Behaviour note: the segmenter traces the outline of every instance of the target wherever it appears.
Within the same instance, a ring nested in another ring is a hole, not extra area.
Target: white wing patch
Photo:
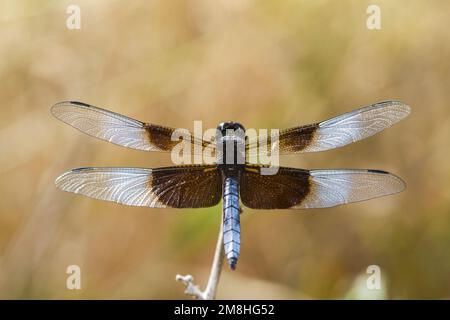
[[[394,101],[387,101],[361,108],[353,111],[319,123],[319,127],[314,133],[314,137],[311,143],[300,152],[313,152],[322,151],[339,147],[367,138],[393,125],[407,116],[410,112],[410,107],[402,102]]]
[[[65,173],[58,177],[55,182],[58,188],[64,191],[80,194],[97,199],[111,201],[122,204],[136,206],[142,206],[158,208],[167,207],[158,201],[158,197],[153,194],[150,186],[152,171],[151,169],[130,168],[79,168]]]
[[[116,113],[82,103],[66,101],[54,105],[51,109],[52,114],[60,120],[89,135],[119,145],[140,150],[149,151],[159,151],[161,150],[150,142],[144,123],[124,116]]]
[[[393,194],[403,191],[406,186],[403,180],[392,174],[383,171],[369,170],[312,170],[310,173],[310,180],[312,184],[311,191],[301,203],[300,205],[293,207],[298,209],[331,207],[344,204],[361,201]]]

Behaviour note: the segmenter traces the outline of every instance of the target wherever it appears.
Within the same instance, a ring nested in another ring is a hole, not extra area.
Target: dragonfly
[[[241,243],[240,239],[241,229],[240,222],[241,204],[246,207],[260,210],[327,208],[389,195],[403,191],[406,187],[405,182],[397,176],[386,171],[367,169],[330,169],[308,170],[280,166],[274,175],[263,174],[264,165],[249,163],[246,158],[251,152],[250,147],[256,143],[232,133],[246,129],[236,121],[221,122],[217,128],[217,139],[208,143],[201,139],[192,138],[187,142],[198,149],[211,148],[215,150],[216,162],[211,164],[179,165],[159,168],[87,167],[77,168],[64,173],[56,179],[55,184],[59,189],[97,199],[115,202],[120,204],[156,208],[203,208],[215,206],[222,200],[222,227],[224,252],[231,270],[235,269],[240,253]],[[371,136],[395,124],[410,113],[410,106],[398,101],[386,101],[360,108],[321,122],[280,130],[278,140],[273,142],[269,141],[269,148],[276,143],[280,155],[324,151],[344,146]],[[171,139],[175,129],[139,121],[120,114],[80,102],[67,101],[58,103],[51,108],[52,114],[58,119],[88,135],[121,146],[144,151],[171,152],[179,142]],[[230,142],[245,146],[244,161],[222,161],[229,158],[236,160],[239,148],[226,148]]]

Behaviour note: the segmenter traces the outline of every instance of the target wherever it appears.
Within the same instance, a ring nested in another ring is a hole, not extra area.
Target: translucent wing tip
[[[399,193],[406,189],[406,183],[399,177],[394,174],[382,170],[366,169],[336,169],[334,170],[311,170],[310,174],[315,184],[316,193],[322,196],[321,202],[311,202],[307,207],[329,207],[344,204],[363,201]]]
[[[398,112],[398,116],[399,120],[404,118],[408,116],[411,112],[411,107],[407,104],[403,102],[394,100],[390,101],[387,101],[379,103],[392,108],[394,108]]]
[[[405,181],[403,179],[396,175],[392,173],[383,170],[369,169],[366,171],[370,173],[386,175],[387,178],[391,181],[389,190],[386,190],[391,194],[399,193],[405,190],[407,186]]]
[[[72,169],[63,173],[60,175],[55,179],[55,185],[62,190],[61,185],[64,181],[65,183],[65,179],[72,174],[78,172],[80,172],[91,169],[87,167],[86,168],[82,167],[83,168],[78,168]]]
[[[63,101],[59,102],[50,107],[50,111],[52,115],[59,119],[60,119],[60,112],[63,111],[64,107],[66,107],[71,106],[71,107],[75,106],[90,107],[90,105],[88,104],[76,101]]]
[[[67,181],[67,177],[70,176],[73,172],[72,170],[63,173],[56,178],[54,182],[56,187],[61,190],[64,191],[66,191],[64,186]]]
[[[66,104],[66,102],[60,102],[58,103],[57,103],[52,106],[51,105],[50,111],[52,115],[59,119],[58,114],[59,116],[59,109],[61,106]]]
[[[66,184],[70,178],[75,176],[75,175],[80,173],[91,172],[100,171],[99,168],[93,167],[78,167],[80,168],[75,168],[65,172],[58,176],[55,180],[55,185],[60,189],[64,191],[65,191]]]

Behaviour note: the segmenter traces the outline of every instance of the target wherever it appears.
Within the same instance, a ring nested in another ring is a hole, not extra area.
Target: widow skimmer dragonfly
[[[121,204],[157,208],[203,208],[217,205],[222,198],[224,246],[225,252],[230,268],[234,270],[240,253],[240,198],[244,206],[254,209],[299,209],[331,207],[393,194],[405,190],[405,183],[398,177],[385,171],[353,169],[310,170],[282,167],[273,175],[260,174],[264,166],[247,163],[223,163],[219,157],[225,158],[226,148],[216,148],[228,140],[245,145],[248,153],[251,143],[229,134],[229,130],[245,130],[241,124],[234,122],[223,122],[218,127],[219,139],[207,146],[202,139],[191,139],[189,144],[204,147],[212,147],[223,152],[216,152],[217,163],[205,165],[185,165],[151,169],[142,168],[100,167],[77,168],[63,174],[56,179],[56,186],[62,190],[84,195],[92,198],[116,202]],[[360,108],[325,121],[280,131],[278,142],[279,154],[314,152],[332,149],[369,137],[398,122],[410,113],[409,105],[396,101],[387,101]],[[91,136],[122,146],[140,150],[170,152],[179,141],[172,141],[171,137],[174,129],[138,121],[116,113],[79,102],[68,101],[56,104],[51,109],[52,114],[60,120]]]

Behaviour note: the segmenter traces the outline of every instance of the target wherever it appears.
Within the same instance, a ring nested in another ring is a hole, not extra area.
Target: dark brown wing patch
[[[312,124],[280,131],[279,144],[279,152],[282,153],[300,152],[306,148],[311,144],[314,139],[314,135],[316,131],[319,127],[318,124]]]
[[[221,198],[222,183],[220,171],[214,166],[179,166],[177,167],[171,167],[156,169],[152,171],[152,175],[149,184],[151,191],[161,204],[168,207],[179,208],[196,208],[209,207],[218,204]]]
[[[315,134],[319,127],[319,124],[311,124],[303,126],[282,130],[281,130],[279,134],[279,138],[277,142],[272,142],[269,137],[262,137],[263,139],[267,139],[267,146],[264,146],[269,153],[274,149],[275,143],[278,143],[279,153],[281,154],[301,152],[305,149],[309,147],[314,141]],[[253,155],[257,154],[261,145],[259,140],[255,139],[247,142],[246,149],[249,155]]]
[[[150,144],[155,146],[157,148],[162,151],[171,151],[175,145],[179,144],[179,141],[172,141],[171,138],[174,129],[166,127],[158,126],[150,124],[144,124],[146,132],[147,130],[148,137]]]
[[[261,175],[261,166],[247,165],[242,173],[241,180],[240,196],[244,205],[250,208],[257,209],[285,209],[297,206],[305,199],[310,192],[311,188],[310,176],[307,170],[297,169],[293,170],[289,168],[280,167],[277,174],[273,175]]]

